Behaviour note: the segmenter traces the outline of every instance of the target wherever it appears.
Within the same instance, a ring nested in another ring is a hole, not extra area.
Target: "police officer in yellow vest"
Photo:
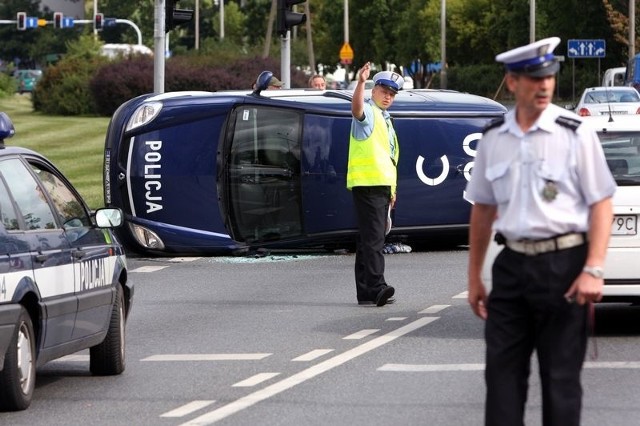
[[[364,99],[365,83],[370,73],[370,64],[366,63],[359,71],[357,85],[354,91],[352,103],[352,113],[353,117],[350,135],[347,181],[347,188],[352,191],[359,231],[355,264],[355,275],[358,304],[363,305],[371,305],[382,306],[388,303],[393,303],[394,288],[387,285],[384,276],[385,263],[382,251],[384,244],[388,212],[395,202],[397,178],[396,166],[399,158],[399,148],[397,138],[387,109],[391,106],[398,91],[403,87],[404,79],[399,74],[389,71],[379,72],[373,76],[374,84],[371,94],[371,99]]]

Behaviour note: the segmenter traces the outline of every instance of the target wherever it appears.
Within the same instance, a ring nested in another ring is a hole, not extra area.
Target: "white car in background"
[[[575,113],[581,116],[590,117],[606,116],[631,115],[636,115],[640,114],[640,94],[635,88],[623,86],[624,87],[593,87],[585,89],[575,109]]]
[[[640,211],[640,117],[630,116],[614,116],[610,123],[608,116],[588,120],[588,124],[594,126],[599,135],[608,164],[617,183],[617,189],[613,199],[614,219],[611,228],[611,236],[604,269],[605,273],[605,281],[603,302],[623,302],[640,303],[640,237],[638,226]],[[491,266],[495,258],[503,247],[492,241],[487,252],[482,276],[487,289],[491,289]]]

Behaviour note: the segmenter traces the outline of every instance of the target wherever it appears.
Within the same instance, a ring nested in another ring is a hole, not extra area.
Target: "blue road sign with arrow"
[[[604,39],[570,39],[567,44],[567,56],[570,58],[604,58],[606,53],[606,43]]]

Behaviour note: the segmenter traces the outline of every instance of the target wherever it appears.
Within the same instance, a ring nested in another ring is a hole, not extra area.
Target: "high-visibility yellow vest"
[[[399,156],[399,148],[396,136],[394,157],[392,160],[387,124],[380,109],[372,105],[374,119],[373,130],[370,136],[363,140],[356,140],[352,133],[350,137],[347,177],[347,188],[351,189],[355,186],[390,186],[394,195],[397,182],[397,173],[396,166]]]

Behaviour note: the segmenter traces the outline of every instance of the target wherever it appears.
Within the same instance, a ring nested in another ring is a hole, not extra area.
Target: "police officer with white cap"
[[[394,205],[396,196],[397,172],[396,167],[399,157],[399,148],[396,135],[388,109],[393,103],[395,96],[403,87],[404,79],[397,73],[389,71],[379,72],[373,76],[374,84],[371,94],[371,99],[364,100],[365,83],[370,73],[370,64],[366,63],[359,71],[357,84],[353,94],[352,105],[352,124],[350,134],[347,180],[347,186],[352,192],[359,230],[355,263],[355,277],[358,304],[382,306],[393,301],[395,289],[387,284],[384,275],[385,263],[382,251],[384,246],[387,211]]]
[[[506,69],[505,84],[515,96],[516,106],[501,119],[487,126],[479,143],[471,179],[466,190],[467,198],[473,202],[470,224],[470,242],[468,300],[474,313],[485,320],[486,358],[485,378],[487,387],[485,425],[522,425],[527,394],[531,355],[537,353],[542,391],[543,425],[580,425],[582,391],[580,376],[587,346],[589,311],[602,296],[604,264],[612,219],[612,199],[616,185],[607,166],[597,135],[580,117],[551,103],[559,64],[553,52],[561,39],[552,37],[496,55],[496,61],[504,63]],[[481,271],[492,230],[496,232],[496,241],[505,246],[495,259],[492,269],[492,288],[489,296],[481,279]]]

